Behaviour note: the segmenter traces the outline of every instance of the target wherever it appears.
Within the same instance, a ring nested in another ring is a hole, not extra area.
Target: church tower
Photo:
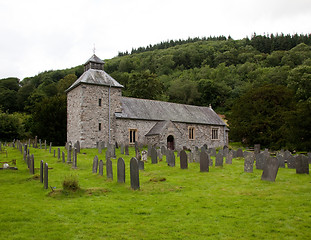
[[[79,141],[82,148],[95,148],[97,142],[101,141],[113,143],[115,142],[115,127],[116,123],[115,112],[121,112],[121,99],[123,86],[104,71],[104,62],[94,54],[84,65],[84,73],[66,90],[67,96],[67,142],[71,141],[72,143]]]

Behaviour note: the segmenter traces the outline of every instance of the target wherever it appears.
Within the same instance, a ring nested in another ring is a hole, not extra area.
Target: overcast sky
[[[43,71],[70,68],[84,63],[93,53],[94,43],[96,50],[96,55],[103,59],[109,59],[117,56],[118,52],[132,51],[131,49],[158,43],[162,41],[196,37],[228,35],[235,39],[241,39],[254,33],[261,34],[267,33],[302,34],[311,33],[311,0],[172,0],[0,0],[0,78],[13,77],[23,78],[34,76]]]

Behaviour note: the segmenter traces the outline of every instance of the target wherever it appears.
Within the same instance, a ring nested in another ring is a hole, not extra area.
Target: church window
[[[101,100],[103,99],[99,99],[98,103],[99,105],[100,107],[101,105]]]
[[[101,130],[101,124],[100,122],[98,126],[100,127],[98,128],[100,132]]]
[[[137,129],[129,129],[129,142],[131,143],[135,143],[137,140]]]
[[[195,127],[191,126],[192,127],[188,127],[188,137],[190,140],[194,140],[195,138]]]
[[[218,140],[219,139],[218,132],[218,128],[212,128],[212,140]]]

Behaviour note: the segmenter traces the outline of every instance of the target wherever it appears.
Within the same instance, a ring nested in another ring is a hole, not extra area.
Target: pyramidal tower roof
[[[105,86],[123,88],[123,85],[120,84],[108,74],[104,71],[104,61],[99,58],[94,54],[93,55],[84,65],[84,72],[66,91],[66,93],[70,91],[81,84],[88,84]]]

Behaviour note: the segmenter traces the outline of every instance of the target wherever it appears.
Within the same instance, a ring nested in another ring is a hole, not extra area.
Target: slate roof
[[[93,55],[85,64],[85,65],[90,62],[98,63],[102,64],[106,63],[103,61],[98,57],[94,54]]]
[[[204,107],[189,105],[159,101],[142,99],[123,97],[121,99],[122,109],[122,113],[115,113],[117,118],[133,119],[148,120],[153,120],[162,121],[169,120],[173,122],[178,122],[191,123],[213,125],[225,126],[225,123],[221,119],[212,109],[208,107]],[[161,127],[160,122],[158,127]]]
[[[158,122],[157,122],[145,136],[158,135],[162,133],[166,126],[170,121],[160,121]]]
[[[108,74],[105,71],[101,70],[93,69],[89,69],[82,74],[79,79],[78,79],[65,91],[67,92],[78,86],[82,83],[86,84],[101,85],[115,87],[123,88],[123,85],[120,84]]]

